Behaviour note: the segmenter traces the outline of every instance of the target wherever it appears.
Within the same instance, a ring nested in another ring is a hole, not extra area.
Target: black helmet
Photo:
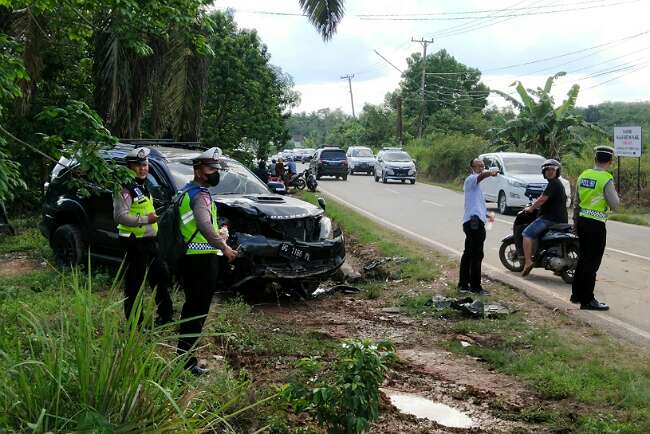
[[[559,177],[561,172],[561,163],[558,161],[554,159],[548,159],[542,164],[541,169],[542,175],[545,175],[545,170],[548,168],[555,168],[556,170],[556,177]]]

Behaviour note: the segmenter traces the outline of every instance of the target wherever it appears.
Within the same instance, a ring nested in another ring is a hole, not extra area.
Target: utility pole
[[[401,95],[397,95],[396,99],[397,109],[397,134],[400,147],[403,147],[403,136],[402,129],[403,131],[402,120],[402,99]]]
[[[355,113],[353,95],[351,84],[351,79],[354,78],[354,74],[347,74],[349,75],[339,77],[342,79],[346,79],[348,80],[350,96],[351,101],[352,113],[353,117],[356,118]]]
[[[413,39],[412,37],[411,41],[421,43],[423,47],[422,64],[421,87],[420,91],[421,93],[421,103],[419,125],[418,134],[418,138],[421,138],[423,130],[424,115],[425,107],[425,83],[426,67],[427,45],[434,42],[433,38],[429,40],[422,38],[418,40]]]

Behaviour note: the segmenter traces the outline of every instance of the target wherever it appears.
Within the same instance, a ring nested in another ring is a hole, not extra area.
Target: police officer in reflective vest
[[[181,274],[180,278],[185,295],[185,302],[182,309],[181,322],[187,318],[200,317],[180,323],[180,335],[200,334],[209,309],[213,294],[216,288],[219,269],[219,256],[225,256],[230,263],[237,257],[237,253],[226,244],[227,236],[219,230],[217,210],[208,188],[218,185],[222,166],[220,148],[213,147],[193,159],[194,179],[183,188],[183,196],[180,203],[181,232],[188,247],[180,265]],[[179,355],[190,351],[197,341],[197,337],[184,336],[179,339],[178,346]],[[190,356],[185,366],[198,376],[207,371],[198,366],[196,357]]]
[[[609,210],[619,207],[619,198],[614,186],[613,177],[608,171],[613,163],[614,150],[607,146],[600,146],[595,148],[595,165],[593,169],[586,170],[578,177],[576,192],[574,214],[574,229],[579,238],[579,256],[572,288],[571,302],[580,304],[581,309],[594,310],[608,310],[610,306],[595,299],[594,292],[596,274],[600,266],[606,243],[606,224]]]
[[[125,292],[124,311],[128,320],[146,273],[150,286],[156,290],[157,317],[156,324],[163,324],[172,321],[173,307],[168,290],[170,283],[169,274],[166,267],[160,257],[157,238],[157,218],[153,200],[146,186],[146,180],[149,173],[148,157],[150,152],[149,148],[139,147],[129,152],[126,157],[126,162],[134,177],[134,181],[125,186],[119,194],[115,196],[113,205],[114,209],[113,216],[119,232],[120,243],[126,252],[125,268]]]

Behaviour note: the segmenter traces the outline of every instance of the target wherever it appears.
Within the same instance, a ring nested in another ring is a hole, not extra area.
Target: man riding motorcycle
[[[525,261],[524,268],[522,272],[522,276],[528,275],[533,267],[533,256],[536,241],[540,236],[544,232],[551,226],[558,223],[568,223],[568,215],[566,207],[566,192],[559,178],[561,170],[561,166],[560,162],[554,159],[548,159],[542,164],[541,168],[544,178],[548,180],[546,188],[540,197],[531,205],[524,209],[524,212],[532,212],[536,210],[540,210],[539,216],[531,224],[527,226],[523,233],[523,246]]]

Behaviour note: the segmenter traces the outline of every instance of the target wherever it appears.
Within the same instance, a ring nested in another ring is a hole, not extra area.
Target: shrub
[[[442,182],[453,181],[467,174],[469,170],[469,160],[489,150],[488,143],[482,138],[477,135],[456,133],[444,134],[438,133],[429,135],[421,139],[411,141],[406,147],[411,156],[417,160],[418,172],[433,180]]]
[[[392,345],[388,343],[373,344],[373,342],[353,340],[343,343],[331,373],[325,372],[316,358],[305,358],[299,361],[299,367],[310,379],[307,385],[292,383],[283,392],[288,401],[296,411],[306,411],[314,415],[317,420],[328,429],[329,434],[356,434],[364,432],[368,427],[370,422],[378,418],[379,396],[379,387],[383,381],[388,364],[395,359]]]

